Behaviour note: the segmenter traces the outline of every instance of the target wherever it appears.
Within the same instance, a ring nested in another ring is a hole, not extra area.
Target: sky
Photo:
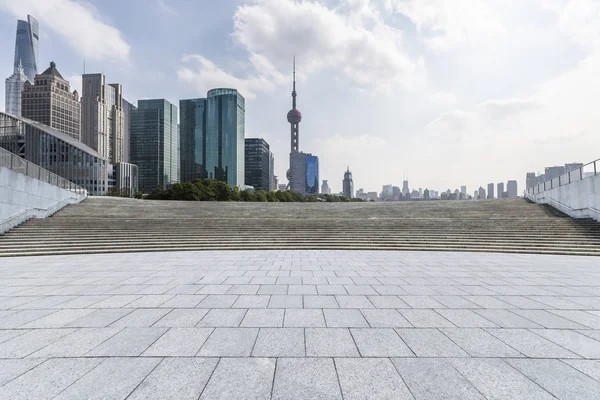
[[[543,172],[544,167],[578,161],[586,163],[600,157],[600,0],[133,0],[0,0],[0,68],[6,78],[12,74],[16,22],[31,13],[40,23],[39,73],[52,61],[75,89],[80,87],[84,64],[87,73],[104,72],[108,81],[122,83],[125,99],[134,103],[140,99],[165,98],[178,106],[180,99],[204,97],[210,88],[227,87],[238,89],[246,99],[246,137],[266,138],[276,158],[275,172],[284,184],[289,161],[290,128],[285,116],[291,107],[292,59],[296,55],[298,106],[304,116],[300,125],[300,150],[320,156],[320,179],[326,179],[334,192],[341,191],[344,172],[349,165],[356,189],[380,192],[383,184],[401,185],[406,176],[411,189],[453,190],[465,184],[469,193],[484,185],[516,179],[523,190],[527,171]],[[0,109],[4,109],[4,98],[0,98]]]

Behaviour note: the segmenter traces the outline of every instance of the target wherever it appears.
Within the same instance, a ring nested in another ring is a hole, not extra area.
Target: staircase
[[[0,237],[0,256],[192,250],[284,250],[315,249],[465,251],[486,252],[589,255],[600,255],[600,224],[590,219],[574,220],[548,206],[533,204],[521,199],[377,203],[251,203],[156,201],[101,197],[92,197],[76,205],[70,205],[50,218],[31,220]]]

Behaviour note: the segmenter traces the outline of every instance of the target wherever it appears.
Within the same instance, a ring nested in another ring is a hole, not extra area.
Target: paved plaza
[[[0,258],[0,399],[467,399],[600,399],[600,259],[591,257],[463,253],[359,251],[209,251]]]

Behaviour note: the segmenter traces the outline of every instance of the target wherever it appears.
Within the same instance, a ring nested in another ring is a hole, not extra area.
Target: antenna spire
[[[295,111],[296,107],[296,81],[295,76],[296,78],[295,65],[296,65],[295,60],[295,54],[293,57],[293,90],[292,94],[293,100],[293,108]]]

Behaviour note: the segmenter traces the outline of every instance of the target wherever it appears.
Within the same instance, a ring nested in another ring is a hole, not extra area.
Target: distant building
[[[466,199],[467,195],[467,187],[464,185],[462,185],[460,191],[463,199]]]
[[[304,195],[314,195],[318,194],[319,188],[319,164],[318,157],[306,153],[298,152],[292,152],[290,155],[290,172],[289,181],[291,190]]]
[[[403,181],[402,194],[405,196],[409,194],[410,194],[410,190],[408,185],[408,181],[406,180]]]
[[[92,148],[115,164],[125,161],[125,125],[122,96],[122,87],[119,83],[107,84],[104,74],[99,73],[93,74],[83,74],[82,79],[81,116],[81,141]]]
[[[287,190],[287,186],[289,185],[285,184],[278,184],[277,190],[281,191],[285,191]]]
[[[517,198],[518,196],[517,181],[515,180],[510,180],[507,182],[507,186],[508,198]]]
[[[328,184],[328,182],[327,180],[323,180],[322,182],[321,191],[322,194],[331,194],[331,190]]]
[[[208,178],[227,182],[230,187],[244,186],[245,174],[244,170],[245,144],[245,99],[236,89],[211,89],[205,98],[180,100],[181,115],[180,122],[180,129],[181,143],[179,152],[181,159],[182,181],[188,181],[198,178]]]
[[[528,172],[526,175],[526,188],[530,188],[536,186],[538,183],[538,179],[536,176],[535,172]],[[499,192],[499,196],[500,198],[500,194]]]
[[[565,174],[566,170],[565,166],[554,166],[550,167],[546,167],[545,170],[545,179],[547,180],[551,180],[555,178]]]
[[[376,201],[378,200],[378,196],[377,192],[368,192],[367,195],[367,200],[370,201]]]
[[[131,163],[138,165],[139,190],[145,193],[149,193],[156,187],[168,188],[175,183],[179,182],[178,173],[178,155],[177,150],[178,146],[177,125],[177,107],[164,99],[154,99],[150,100],[138,100],[138,109],[131,112]]]
[[[417,190],[413,190],[410,195],[411,199],[419,199],[419,192]]]
[[[497,190],[498,198],[504,198],[503,194],[504,192],[504,184],[505,183],[501,182],[497,184]]]
[[[245,185],[253,186],[255,190],[260,190],[269,191],[271,183],[271,154],[269,145],[263,138],[245,138]]]
[[[5,94],[5,109],[7,114],[14,115],[18,117],[22,116],[21,111],[22,92],[24,88],[25,82],[34,83],[37,73],[39,40],[39,28],[38,21],[29,14],[26,20],[18,20],[17,25],[14,56],[13,71],[13,75],[6,79]]]
[[[493,183],[489,183],[487,186],[487,198],[489,199],[493,199],[495,198],[494,193],[494,185]]]
[[[478,191],[478,198],[479,200],[483,200],[486,199],[486,192],[484,188],[480,187]]]
[[[343,192],[345,197],[349,198],[353,198],[354,196],[354,187],[353,183],[352,174],[347,166],[347,170],[344,174],[343,185]]]
[[[423,195],[425,200],[429,200],[430,198],[430,191],[426,188],[424,191],[424,195]]]
[[[393,200],[393,187],[390,183],[390,185],[383,185],[381,195],[381,199],[382,201],[386,201]]]
[[[28,119],[44,124],[60,131],[68,135],[77,140],[80,140],[80,127],[81,109],[79,95],[76,90],[71,93],[69,82],[65,80],[56,68],[56,64],[51,62],[50,67],[41,74],[35,76],[34,84],[26,82],[23,89],[21,103],[21,116]]]
[[[274,155],[271,151],[269,154],[269,187],[267,191],[271,191],[276,189],[278,183],[277,176],[275,176],[275,160]]]
[[[124,99],[122,99],[123,105],[123,119],[124,123],[123,146],[123,152],[124,162],[129,163],[130,161],[130,132],[131,118],[131,114],[133,110],[137,110],[136,106]]]

